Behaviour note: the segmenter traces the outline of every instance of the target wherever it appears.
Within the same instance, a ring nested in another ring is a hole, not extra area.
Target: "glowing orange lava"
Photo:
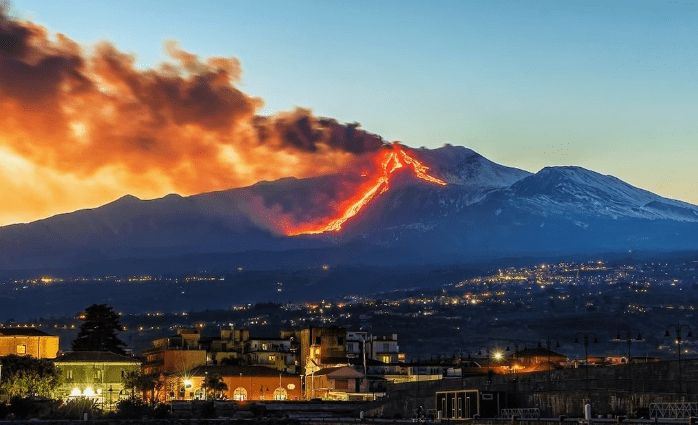
[[[427,173],[429,168],[403,150],[399,143],[391,144],[392,149],[386,149],[377,154],[377,161],[380,165],[379,169],[380,173],[363,186],[355,198],[350,199],[343,204],[337,217],[329,219],[323,224],[314,224],[303,226],[288,230],[287,235],[292,236],[306,234],[318,234],[328,232],[335,232],[340,231],[345,222],[360,212],[371,200],[387,191],[390,187],[391,177],[395,171],[404,168],[411,168],[417,178],[440,185],[445,186],[446,182]]]

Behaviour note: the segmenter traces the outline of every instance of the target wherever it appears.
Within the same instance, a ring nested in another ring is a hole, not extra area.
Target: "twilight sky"
[[[331,117],[342,123],[359,122],[364,130],[415,147],[435,148],[447,143],[469,147],[495,162],[535,172],[546,165],[580,165],[665,196],[698,204],[698,173],[695,169],[698,134],[698,2],[638,1],[345,1],[131,1],[13,0],[5,24],[32,28],[28,51],[14,57],[0,49],[0,96],[0,206],[0,225],[32,220],[75,209],[98,206],[127,193],[146,198],[228,188],[291,174],[300,177],[333,171],[352,159],[343,142],[320,150],[285,139],[282,129],[297,124],[299,117]],[[48,69],[57,55],[64,59],[55,74]],[[187,95],[173,100],[170,89]],[[199,97],[202,80],[210,90]],[[27,75],[38,76],[34,84]]]

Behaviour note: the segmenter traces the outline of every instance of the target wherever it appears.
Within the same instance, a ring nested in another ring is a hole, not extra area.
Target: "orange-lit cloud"
[[[287,176],[304,177],[331,173],[348,163],[355,155],[378,149],[384,142],[380,137],[364,132],[356,124],[342,125],[333,120],[313,116],[309,110],[300,109],[270,117],[255,115],[264,102],[240,91],[236,86],[242,76],[238,59],[213,57],[204,60],[179,48],[176,42],[165,43],[165,50],[172,60],[156,69],[140,70],[135,67],[135,58],[104,41],[90,48],[90,52],[62,34],[52,35],[44,28],[33,23],[9,18],[0,7],[0,162],[0,195],[4,205],[0,210],[0,224],[30,220],[83,207],[99,205],[127,193],[142,197],[156,197],[172,192],[187,194],[224,189]]]

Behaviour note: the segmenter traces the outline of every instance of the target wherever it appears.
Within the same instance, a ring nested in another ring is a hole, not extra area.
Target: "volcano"
[[[0,227],[0,270],[64,269],[111,263],[122,265],[125,273],[134,261],[170,258],[199,270],[197,259],[210,255],[230,255],[230,267],[253,264],[257,267],[305,267],[326,264],[390,264],[463,263],[503,257],[585,255],[605,252],[698,250],[698,206],[669,199],[632,186],[616,178],[578,167],[547,167],[534,174],[494,163],[466,147],[447,146],[437,149],[414,149],[398,144],[393,144],[359,157],[351,167],[337,174],[305,179],[287,178],[245,187],[184,197],[175,194],[148,201],[128,196],[98,208],[64,214],[30,223]]]
[[[375,198],[382,195],[390,189],[391,183],[400,170],[407,170],[414,177],[430,183],[443,186],[448,184],[443,180],[428,173],[429,168],[409,153],[398,143],[393,143],[371,158],[375,165],[376,170],[373,176],[368,176],[368,171],[361,175],[369,178],[355,190],[355,194],[345,201],[341,202],[337,210],[336,217],[325,219],[325,223],[318,225],[302,225],[288,230],[285,234],[292,236],[306,234],[317,234],[340,231],[345,222],[358,214]]]

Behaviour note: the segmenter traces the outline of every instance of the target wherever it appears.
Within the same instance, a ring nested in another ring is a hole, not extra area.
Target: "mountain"
[[[432,257],[464,262],[511,256],[553,256],[641,250],[665,251],[698,249],[698,207],[687,203],[668,199],[630,185],[614,177],[604,175],[579,167],[546,167],[537,173],[520,179],[509,186],[488,192],[482,200],[469,204],[466,208],[440,218],[387,229],[373,234],[369,240],[377,244],[400,240],[402,245],[419,245]]]
[[[288,178],[241,188],[184,197],[172,194],[156,200],[141,200],[129,195],[98,208],[78,211],[24,224],[0,227],[0,269],[95,269],[94,265],[121,264],[125,274],[132,263],[143,269],[146,260],[178,258],[177,263],[196,265],[191,259],[214,254],[233,254],[243,262],[260,267],[299,267],[326,262],[350,264],[419,264],[445,262],[461,263],[508,256],[586,254],[610,251],[698,249],[698,206],[661,197],[618,180],[580,167],[547,167],[534,174],[497,164],[464,147],[445,146],[438,149],[403,149],[428,167],[429,174],[448,183],[444,186],[429,182],[404,167],[391,175],[389,188],[371,200],[337,232],[285,237],[289,224],[316,221],[336,213],[341,200],[350,198],[366,188],[365,176],[349,172],[308,179]]]

